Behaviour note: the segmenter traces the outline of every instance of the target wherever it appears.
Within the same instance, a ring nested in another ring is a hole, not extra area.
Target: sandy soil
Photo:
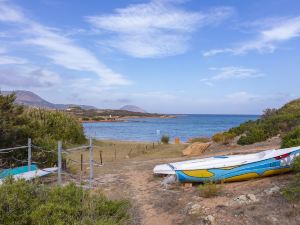
[[[157,225],[162,224],[166,225],[203,224],[228,224],[232,225],[247,224],[276,224],[300,225],[300,206],[295,204],[288,203],[282,196],[279,189],[285,186],[292,178],[293,174],[286,174],[265,178],[261,178],[248,181],[222,184],[222,189],[217,197],[204,198],[199,196],[199,192],[196,185],[186,188],[181,184],[176,183],[168,186],[167,188],[161,185],[162,177],[156,177],[152,175],[152,170],[155,165],[159,163],[181,160],[185,160],[187,158],[179,157],[168,159],[142,159],[136,158],[116,164],[112,169],[105,169],[105,173],[96,174],[95,185],[101,188],[111,198],[115,199],[122,198],[126,198],[130,199],[132,206],[133,224],[150,225]],[[242,148],[226,147],[222,150],[220,147],[213,146],[203,157],[210,155],[260,151],[266,149],[279,147],[274,142],[260,146],[253,146]],[[249,202],[239,202],[235,200],[238,196],[252,194],[255,196],[255,201]],[[275,187],[276,191],[272,193],[267,193],[270,189]]]

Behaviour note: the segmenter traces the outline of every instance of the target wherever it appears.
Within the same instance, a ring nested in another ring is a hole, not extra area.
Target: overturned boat
[[[268,150],[253,154],[233,155],[225,155],[199,159],[159,165],[155,166],[153,170],[154,174],[173,175],[177,176],[178,181],[183,182],[224,182],[239,181],[278,174],[290,171],[293,160],[298,156],[300,156],[300,147],[294,147],[292,148]]]
[[[27,166],[23,166],[14,168],[6,169],[2,171],[0,171],[0,183],[1,185],[6,178],[11,176],[15,180],[23,179],[27,181],[41,177],[46,176],[57,171],[59,169],[56,167],[40,169],[34,164],[33,163],[30,167],[30,168]]]

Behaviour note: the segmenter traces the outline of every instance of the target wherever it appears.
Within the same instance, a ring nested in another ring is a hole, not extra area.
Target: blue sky
[[[28,90],[33,91],[49,101],[56,103],[70,103],[94,105],[100,108],[119,108],[126,104],[135,104],[150,112],[173,113],[212,113],[257,114],[267,107],[278,107],[290,100],[300,96],[300,6],[298,0],[230,1],[211,0],[207,1],[191,0],[156,0],[148,1],[134,0],[84,1],[62,0],[0,0],[0,90]]]

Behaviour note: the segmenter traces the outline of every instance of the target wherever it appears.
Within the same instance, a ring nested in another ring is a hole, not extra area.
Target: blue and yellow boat
[[[292,148],[268,150],[253,154],[233,155],[226,155],[185,161],[166,164],[158,165],[153,169],[154,174],[176,175],[179,182],[206,182],[210,181],[215,182],[226,182],[247,180],[249,179],[274,175],[290,171],[293,160],[298,156],[300,156],[300,147],[294,147]]]

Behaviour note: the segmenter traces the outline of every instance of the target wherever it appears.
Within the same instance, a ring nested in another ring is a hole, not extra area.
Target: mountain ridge
[[[135,105],[126,105],[122,107],[121,106],[120,110],[124,110],[134,112],[147,113],[145,110]]]
[[[43,108],[54,109],[61,109],[63,110],[69,108],[73,106],[79,106],[84,109],[96,109],[96,107],[88,105],[67,104],[58,104],[52,103],[44,99],[38,95],[33,92],[24,90],[17,90],[13,91],[1,91],[2,94],[7,95],[14,93],[16,94],[16,103],[19,104],[28,106],[33,107]]]

